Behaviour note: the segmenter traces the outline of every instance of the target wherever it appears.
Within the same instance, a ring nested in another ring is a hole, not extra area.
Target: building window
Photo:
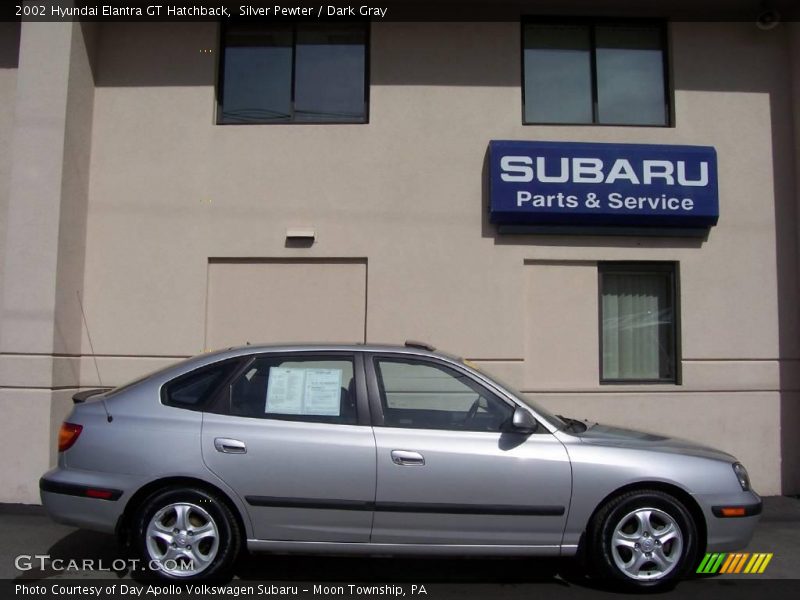
[[[367,121],[367,23],[348,23],[338,24],[314,23],[290,25],[246,23],[225,26],[223,31],[218,98],[218,124],[276,123],[363,123]]]
[[[527,124],[593,124],[664,126],[669,124],[669,108],[667,85],[665,29],[661,23],[606,23],[530,21],[523,23],[523,121]]]
[[[599,267],[600,285],[601,355],[601,383],[627,382],[677,383],[677,331],[676,268],[675,263],[601,263]]]

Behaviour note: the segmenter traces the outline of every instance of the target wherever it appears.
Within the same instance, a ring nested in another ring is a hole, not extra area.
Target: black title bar
[[[784,22],[800,20],[800,4],[794,0],[773,0],[767,3],[745,0],[615,0],[372,0],[359,2],[292,0],[161,0],[47,0],[7,0],[0,5],[0,20],[66,22],[78,20],[95,21],[200,21],[241,18],[271,20],[293,20],[368,19],[376,21],[515,21],[524,16],[582,16],[622,18],[656,18],[680,21],[749,21],[755,23],[767,10],[772,11],[770,17]]]

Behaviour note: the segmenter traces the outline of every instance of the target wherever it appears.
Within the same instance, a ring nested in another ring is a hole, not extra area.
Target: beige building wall
[[[12,156],[12,137],[18,63],[19,41],[19,23],[0,23],[0,249],[5,249],[6,216],[7,214]],[[3,265],[0,259],[0,297],[2,297],[3,281]],[[0,320],[0,331],[2,331],[2,320]]]
[[[80,313],[77,309],[77,293],[82,293],[88,170],[94,85],[91,64],[94,27],[71,23],[25,23],[21,25],[16,86],[9,100],[13,110],[11,126],[6,129],[12,150],[7,173],[5,231],[3,246],[2,329],[0,333],[0,433],[11,448],[25,448],[17,452],[5,452],[0,459],[0,472],[6,484],[0,492],[0,502],[38,502],[38,477],[55,462],[57,429],[70,407],[69,395],[79,386]]]
[[[786,415],[797,414],[798,326],[797,172],[794,134],[797,30],[783,26],[765,33],[749,23],[672,23],[669,27],[676,127],[533,127],[520,124],[520,24],[516,23],[373,23],[369,125],[215,126],[216,54],[199,51],[218,47],[216,24],[103,24],[94,30],[73,30],[69,69],[77,70],[63,85],[62,106],[79,97],[60,129],[77,146],[68,154],[76,176],[59,175],[60,187],[46,197],[76,209],[48,219],[49,235],[59,242],[40,262],[57,275],[47,293],[50,337],[26,330],[6,312],[2,377],[40,397],[42,411],[56,422],[62,408],[51,408],[53,389],[29,390],[40,365],[51,363],[59,387],[96,385],[117,384],[161,365],[204,350],[214,315],[209,301],[220,280],[217,264],[307,264],[307,284],[321,263],[364,265],[364,338],[370,342],[398,342],[417,337],[480,362],[559,413],[687,437],[733,452],[749,467],[756,489],[764,494],[799,492],[797,450],[787,459]],[[714,145],[719,156],[720,220],[707,239],[499,235],[487,218],[486,151],[490,139],[553,140]],[[610,386],[598,384],[597,261],[662,260],[680,262],[682,380],[680,385]],[[35,502],[34,486],[47,456],[21,467],[0,466],[25,483],[7,496]],[[22,391],[1,390],[9,407],[6,431],[18,429],[30,413],[22,409]],[[286,242],[287,228],[314,228],[317,240],[305,247]],[[19,274],[14,294],[6,293],[6,311],[33,283]],[[351,301],[344,294],[331,304],[330,319],[338,319]],[[81,292],[92,343],[81,324],[76,292]],[[5,261],[7,272],[29,265],[23,258]],[[23,26],[21,65],[26,59],[27,24]],[[290,319],[317,305],[304,300]],[[12,187],[11,204],[23,201],[22,190]],[[245,312],[258,310],[258,303],[233,304]],[[320,328],[320,342],[340,331]],[[282,278],[304,289],[294,274]]]
[[[209,262],[206,313],[205,347],[210,349],[246,344],[256,340],[283,340],[288,343],[299,342],[314,342],[320,339],[339,340],[345,343],[363,343],[365,339],[367,260],[288,259],[260,260],[215,259]]]

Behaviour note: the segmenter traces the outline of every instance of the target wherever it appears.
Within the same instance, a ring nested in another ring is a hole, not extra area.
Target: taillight
[[[82,425],[75,424],[67,422],[63,422],[59,430],[58,447],[59,452],[63,452],[69,449],[77,440],[82,430]]]

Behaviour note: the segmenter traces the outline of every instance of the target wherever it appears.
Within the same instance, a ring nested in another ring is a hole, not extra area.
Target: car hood
[[[588,430],[574,435],[584,443],[598,445],[640,449],[675,454],[679,454],[726,461],[735,461],[736,459],[728,453],[683,439],[669,437],[657,434],[615,427],[601,424],[586,423]]]

